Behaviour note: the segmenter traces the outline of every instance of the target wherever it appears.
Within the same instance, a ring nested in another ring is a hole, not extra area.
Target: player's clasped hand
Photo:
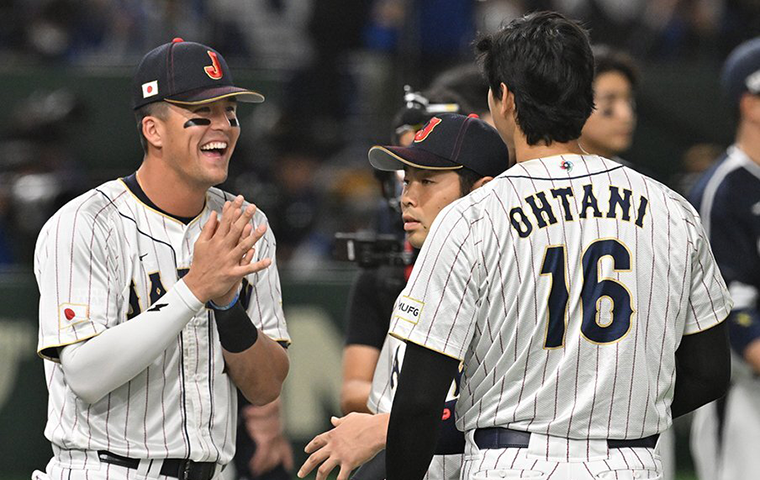
[[[350,472],[370,460],[385,447],[385,428],[376,428],[378,423],[388,422],[384,415],[374,415],[353,412],[341,418],[331,417],[331,423],[336,427],[317,436],[305,446],[305,452],[310,455],[297,474],[299,478],[303,478],[307,475],[318,465],[316,480],[326,480],[333,469],[340,467],[337,480],[348,480]]]
[[[254,229],[250,222],[257,208],[252,204],[243,209],[243,196],[238,196],[231,202],[226,202],[221,215],[221,219],[217,219],[217,212],[212,212],[194,246],[193,260],[190,270],[184,279],[186,284],[199,300],[205,303],[210,300],[219,305],[224,305],[232,301],[243,277],[267,268],[272,260],[267,258],[254,262],[254,246],[266,231],[266,225],[262,224]]]

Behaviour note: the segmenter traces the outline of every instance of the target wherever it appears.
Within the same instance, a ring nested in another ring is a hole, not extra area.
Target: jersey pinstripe
[[[57,357],[56,347],[83,341],[124,322],[146,309],[172,287],[190,267],[194,243],[212,210],[221,211],[224,201],[233,197],[218,189],[209,189],[203,212],[187,225],[146,205],[119,179],[97,187],[67,204],[46,223],[38,238],[35,255],[35,271],[40,291],[38,352],[44,359],[49,398],[46,436],[52,443],[57,459],[65,465],[81,468],[94,459],[92,452],[103,450],[134,458],[183,458],[227,464],[234,454],[237,389],[224,371],[224,361],[211,310],[202,310],[190,321],[170,347],[141,373],[94,404],[83,403],[68,387]],[[280,282],[275,260],[275,241],[271,230],[256,245],[256,259],[267,257],[274,261],[270,267],[246,278],[241,298],[253,323],[265,334],[276,340],[289,342],[281,302]],[[252,220],[254,225],[267,221],[265,215],[258,210]]]
[[[521,162],[482,188],[446,207],[437,217],[407,285],[397,301],[391,323],[391,334],[464,361],[464,370],[456,424],[462,431],[495,426],[577,439],[640,438],[664,431],[671,423],[670,411],[675,375],[675,351],[683,335],[700,332],[724,320],[732,305],[695,211],[681,196],[659,183],[624,166],[598,156],[565,155]]]

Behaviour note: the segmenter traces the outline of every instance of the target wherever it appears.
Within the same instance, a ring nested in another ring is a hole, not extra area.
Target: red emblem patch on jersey
[[[205,73],[211,78],[215,80],[218,80],[222,78],[223,74],[218,58],[217,54],[211,51],[207,51],[208,54],[213,64],[205,67],[204,68]]]
[[[59,314],[59,328],[69,328],[80,323],[89,321],[89,306],[80,304],[66,303],[59,305],[58,316]]]
[[[420,130],[416,133],[414,138],[414,142],[421,142],[425,140],[437,125],[441,123],[441,119],[437,117],[432,117],[424,128]]]

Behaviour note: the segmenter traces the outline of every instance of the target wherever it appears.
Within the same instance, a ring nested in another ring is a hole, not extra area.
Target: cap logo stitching
[[[206,66],[204,68],[205,73],[213,80],[218,80],[222,78],[223,74],[218,58],[217,54],[211,51],[207,51],[208,54],[212,61],[212,65]]]
[[[158,80],[153,81],[144,83],[142,86],[142,90],[143,98],[147,98],[158,94]]]
[[[414,141],[416,143],[424,141],[429,135],[436,126],[441,123],[441,119],[437,117],[432,117],[429,121],[426,126],[415,134]]]

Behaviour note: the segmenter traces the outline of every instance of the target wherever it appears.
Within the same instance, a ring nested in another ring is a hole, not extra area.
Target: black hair
[[[458,169],[454,171],[459,175],[460,196],[464,197],[471,192],[475,183],[484,176],[466,167]]]
[[[470,107],[470,111],[465,111],[461,108],[459,113],[469,114],[474,113],[481,115],[489,112],[488,99],[488,83],[483,76],[478,67],[475,63],[469,63],[452,68],[441,73],[433,80],[431,88],[445,88],[455,92],[463,98]]]
[[[594,76],[594,61],[586,29],[556,12],[535,12],[514,20],[495,33],[480,37],[476,44],[479,60],[494,96],[501,98],[501,83],[505,84],[514,95],[517,123],[531,145],[556,142],[565,143],[580,137],[581,131],[594,106],[593,84]]]
[[[148,151],[148,143],[143,133],[142,124],[144,118],[148,116],[154,116],[165,120],[168,106],[164,101],[158,101],[147,104],[135,110],[135,120],[136,118],[138,132],[141,145],[146,155]]]
[[[637,87],[639,75],[638,68],[633,58],[625,52],[614,49],[606,45],[596,45],[591,48],[594,55],[595,67],[595,77],[607,72],[617,72],[623,75],[628,81],[633,89]]]

